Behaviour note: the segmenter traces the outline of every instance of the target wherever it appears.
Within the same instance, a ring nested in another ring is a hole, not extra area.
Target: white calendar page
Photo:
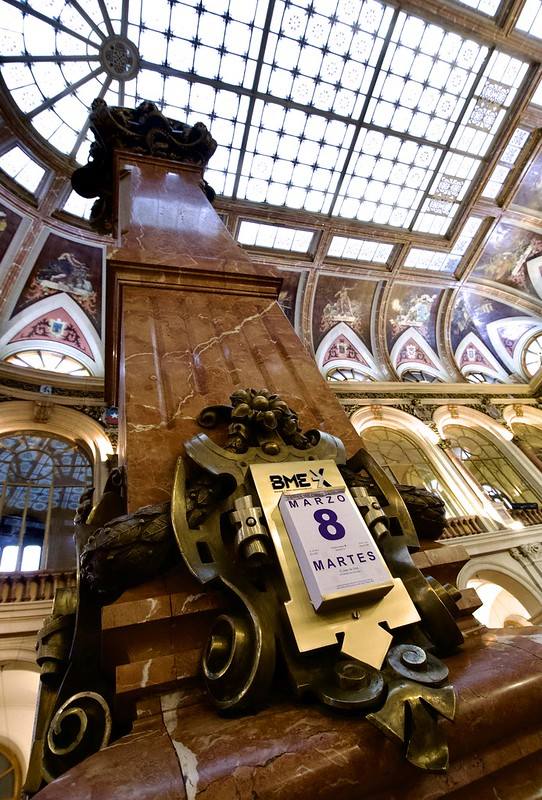
[[[293,548],[314,610],[321,610],[346,598],[374,600],[388,592],[393,586],[393,579],[361,514],[348,490],[331,488],[324,490],[297,492],[286,491],[282,493],[278,505],[285,528]]]

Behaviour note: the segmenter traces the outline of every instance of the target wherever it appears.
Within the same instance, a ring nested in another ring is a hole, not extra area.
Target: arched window
[[[32,432],[22,432],[0,438],[0,572],[31,571],[42,569],[64,569],[74,567],[73,518],[82,490],[92,484],[92,471],[89,459],[83,451],[73,443],[60,438]]]
[[[438,494],[445,503],[448,514],[455,514],[455,504],[451,494],[436,472],[418,444],[406,434],[384,426],[374,426],[363,430],[362,437],[365,446],[395,483],[419,486]]]
[[[525,370],[529,377],[532,377],[537,374],[542,365],[542,333],[539,332],[527,342],[523,352],[523,361]]]
[[[530,424],[515,422],[511,425],[513,430],[516,435],[523,439],[534,452],[538,458],[542,460],[542,430]]]
[[[518,471],[510,462],[496,444],[476,429],[454,424],[446,426],[445,431],[446,438],[450,443],[454,453],[474,479],[481,485],[488,497],[497,503],[501,503],[508,508],[514,508],[515,504],[530,503],[539,503],[540,500]]]
[[[0,800],[19,800],[20,796],[21,774],[20,766],[15,756],[4,747],[0,745]]]
[[[469,372],[465,377],[466,381],[472,383],[492,383],[490,384],[501,383],[496,377],[480,372]]]
[[[417,369],[409,369],[404,371],[401,375],[401,379],[406,382],[418,382],[437,383],[442,381],[437,377],[423,370]]]
[[[352,381],[371,382],[373,379],[361,370],[351,367],[344,367],[335,367],[329,370],[326,374],[326,379],[329,381]]]
[[[4,359],[7,363],[28,368],[45,370],[75,376],[90,376],[90,371],[78,360],[70,356],[64,354],[43,349],[27,349],[8,356]]]

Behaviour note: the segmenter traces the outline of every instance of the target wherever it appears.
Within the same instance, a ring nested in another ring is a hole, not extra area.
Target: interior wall
[[[28,766],[29,761],[33,728],[39,685],[39,673],[28,669],[2,665],[0,669],[0,740],[19,758],[24,775]]]

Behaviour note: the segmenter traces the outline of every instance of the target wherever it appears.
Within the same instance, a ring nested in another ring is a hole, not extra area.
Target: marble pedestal
[[[220,718],[198,691],[171,692],[153,696],[140,704],[133,732],[70,771],[36,795],[42,800],[179,800],[344,800],[432,800],[445,797],[451,800],[533,800],[540,797],[542,782],[542,634],[538,628],[516,632],[492,631],[470,637],[460,653],[448,659],[452,680],[459,694],[456,722],[446,723],[451,763],[447,774],[423,773],[405,761],[399,744],[389,741],[365,720],[334,713],[317,706],[295,704],[278,696],[259,714],[234,719]]]

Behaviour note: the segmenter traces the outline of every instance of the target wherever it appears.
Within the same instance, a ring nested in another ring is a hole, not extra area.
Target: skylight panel
[[[542,81],[541,81],[536,90],[532,98],[531,102],[538,105],[542,106]]]
[[[50,109],[46,109],[33,118],[33,124],[37,131],[51,144],[63,152],[70,152],[75,144],[77,138],[77,134],[75,130],[64,123],[60,115]],[[82,123],[83,125],[85,120],[83,116]]]
[[[436,142],[445,142],[452,133],[453,127],[463,108],[467,96],[481,67],[487,49],[470,40],[465,40],[456,34],[447,32],[437,25],[426,23],[420,18],[400,13],[363,121]]]
[[[181,78],[171,77],[164,82],[159,73],[149,73],[162,81],[159,93],[154,95],[132,94],[133,89],[142,89],[138,78],[127,85],[126,104],[136,106],[145,96],[154,96],[158,105],[166,116],[187,122],[192,125],[199,121],[207,126],[218,143],[218,147],[206,171],[206,179],[216,192],[228,196],[232,196],[249,105],[249,98],[230,91],[216,89],[207,85],[191,83]]]
[[[360,3],[315,3],[309,7],[304,3],[278,0],[275,5],[258,88],[262,92],[347,117],[358,118],[374,74],[374,70],[394,13],[392,8],[371,0]]]
[[[476,216],[470,216],[450,252],[446,253],[428,249],[415,248],[411,248],[404,262],[404,266],[409,268],[448,272],[452,272],[456,269],[460,262],[462,257],[470,245],[483,219]]]
[[[526,63],[487,47],[378,0],[276,0],[273,4],[259,0],[103,0],[70,3],[65,0],[31,0],[17,7],[7,3],[0,25],[0,59],[12,54],[21,61],[2,64],[2,72],[14,99],[39,133],[55,147],[84,162],[88,154],[87,113],[93,98],[101,95],[110,105],[134,106],[148,98],[169,116],[193,124],[200,119],[220,144],[206,174],[217,193],[242,199],[442,234],[446,232],[525,75]],[[99,50],[114,32],[120,33],[123,14],[123,31],[130,41],[117,54]],[[468,5],[483,13],[493,13],[498,0],[465,0]],[[447,160],[454,156],[465,160],[457,174]]]
[[[498,10],[502,0],[457,0],[461,5],[465,5],[473,9],[489,16],[494,16]]]
[[[422,211],[415,222],[413,229],[443,235],[448,229],[449,225],[456,213],[480,165],[479,160],[451,152],[445,156],[438,173],[429,190],[429,194],[422,207]]]
[[[529,136],[529,131],[518,126],[514,132],[497,165],[494,169],[482,192],[482,196],[490,198],[495,198],[499,193],[503,184],[521,152]]]
[[[90,217],[90,212],[95,200],[94,198],[90,199],[81,196],[74,191],[71,191],[64,205],[62,210],[75,216],[88,220]]]
[[[255,201],[325,213],[329,211],[331,203],[353,134],[354,126],[333,120],[257,100],[255,106],[237,193],[237,197]]]
[[[499,51],[494,51],[476,88],[474,96],[471,100],[452,143],[453,147],[475,155],[483,156],[487,151],[504,118],[507,109],[513,100],[528,68],[528,64]]]
[[[240,224],[237,238],[240,243],[247,246],[286,251],[290,252],[308,254],[314,239],[314,231],[251,222],[244,220]]]
[[[38,106],[43,100],[43,96],[36,85],[31,70],[26,64],[18,63],[9,63],[4,65],[2,71],[2,75],[6,84],[19,108],[25,113]]]
[[[68,29],[86,38],[93,40],[97,44],[99,44],[103,35],[100,37],[96,28],[89,23],[79,12],[68,3],[64,3],[60,16],[60,22]],[[103,19],[99,3],[95,0],[85,0],[84,8],[89,18],[94,21],[97,27]],[[40,6],[39,0],[34,0],[34,4]]]
[[[45,169],[32,160],[20,147],[16,146],[0,157],[0,168],[22,186],[32,193],[35,192],[45,173]]]
[[[522,31],[538,38],[542,38],[542,0],[526,0],[525,4],[516,24],[516,28]]]
[[[332,240],[328,249],[327,256],[333,258],[377,263],[378,264],[387,264],[394,245],[361,239],[337,236],[333,236]]]
[[[267,4],[253,0],[246,0],[242,3],[231,0],[218,5],[209,3],[194,5],[187,2],[178,2],[172,6],[169,28],[161,30],[167,34],[168,40],[164,62],[176,70],[194,71],[198,76],[221,80],[228,84],[252,87],[262,36]],[[155,60],[155,64],[163,63]]]
[[[401,227],[409,226],[430,182],[440,154],[435,148],[392,136],[386,136],[380,132],[362,130],[356,144],[354,156],[350,161],[333,213],[339,216]]]

